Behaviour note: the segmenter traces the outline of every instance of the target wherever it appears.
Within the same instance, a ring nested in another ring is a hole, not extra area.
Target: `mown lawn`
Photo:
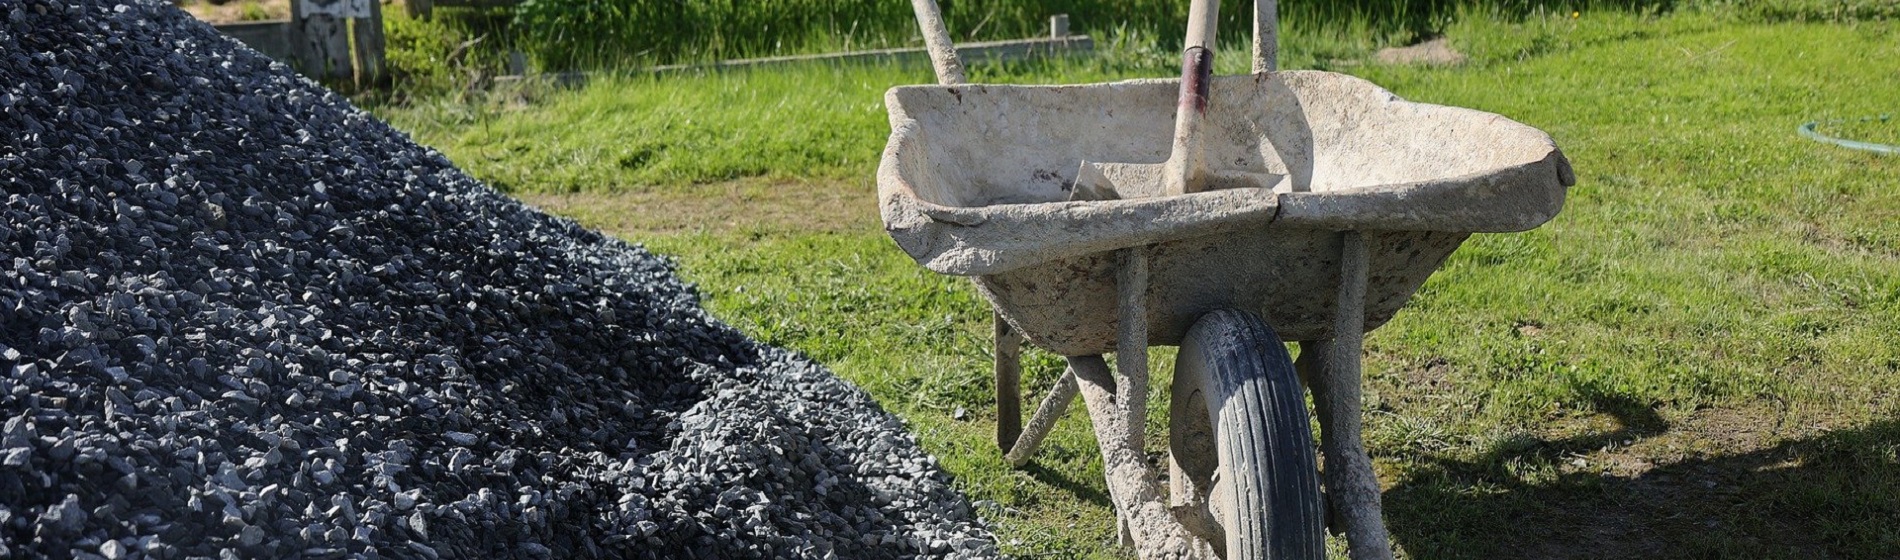
[[[1795,24],[1687,9],[1662,16],[1609,11],[1510,19],[1466,13],[1446,28],[1450,41],[1472,59],[1451,69],[1359,64],[1374,42],[1312,32],[1289,47],[1289,67],[1326,67],[1367,77],[1406,98],[1497,112],[1550,132],[1574,163],[1579,180],[1562,215],[1532,233],[1473,236],[1392,323],[1368,336],[1366,420],[1395,543],[1411,558],[1799,557],[1900,558],[1900,160],[1812,142],[1794,133],[1804,121],[1900,114],[1900,27],[1893,20]],[[891,85],[929,81],[927,68],[886,66],[607,80],[573,91],[520,91],[477,103],[447,101],[376,109],[477,176],[548,209],[674,255],[716,314],[762,340],[800,350],[828,365],[905,419],[993,523],[1008,552],[1023,557],[1116,558],[1111,514],[1086,416],[1074,409],[1032,467],[1009,469],[992,446],[987,309],[965,282],[928,273],[897,250],[878,228],[871,173],[887,132],[880,93]],[[1091,60],[978,69],[987,81],[1070,82],[1165,75],[1174,57],[1130,48]],[[1033,354],[1027,383],[1038,396],[1060,370],[1053,356]],[[1873,124],[1851,121],[1859,130],[1896,137]]]

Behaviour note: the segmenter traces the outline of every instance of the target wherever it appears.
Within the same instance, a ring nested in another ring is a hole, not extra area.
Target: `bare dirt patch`
[[[874,187],[869,181],[837,181],[751,178],[712,184],[607,193],[543,194],[519,195],[522,200],[552,213],[568,216],[611,233],[635,239],[650,235],[741,232],[828,232],[865,231],[878,227]]]
[[[289,0],[237,0],[221,2],[213,2],[206,0],[184,0],[173,2],[178,6],[198,19],[213,24],[224,24],[251,21],[284,20],[289,18],[291,9]]]
[[[1430,65],[1455,65],[1465,61],[1466,57],[1452,48],[1448,40],[1442,36],[1420,43],[1403,47],[1388,47],[1377,52],[1374,59],[1384,64],[1409,65],[1415,64]]]
[[[1452,368],[1446,359],[1439,357],[1434,357],[1425,361],[1421,366],[1400,371],[1399,375],[1404,381],[1407,387],[1414,389],[1412,392],[1424,393],[1442,386],[1449,382],[1450,373]]]

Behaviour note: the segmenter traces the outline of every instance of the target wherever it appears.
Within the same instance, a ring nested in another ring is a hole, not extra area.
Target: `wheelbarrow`
[[[1555,217],[1575,176],[1547,134],[1492,113],[1405,101],[1365,80],[1337,73],[1275,70],[1275,5],[1269,0],[1254,4],[1253,74],[1211,76],[1217,0],[1193,0],[1181,79],[1054,86],[968,85],[934,0],[913,0],[940,84],[896,87],[885,94],[892,131],[878,171],[879,208],[887,231],[903,250],[930,271],[970,277],[994,310],[997,443],[1012,464],[1025,464],[1079,391],[1094,426],[1123,542],[1144,558],[1324,558],[1327,526],[1345,536],[1353,559],[1392,557],[1380,509],[1380,489],[1361,438],[1360,361],[1364,334],[1386,323],[1471,233],[1528,231]],[[1168,488],[1144,454],[1149,346],[1179,346],[1171,391]],[[1024,340],[1067,358],[1067,369],[1025,426],[1021,420],[1020,351]],[[1324,492],[1303,393],[1310,388],[1320,426]],[[1299,342],[1297,364],[1282,341]]]

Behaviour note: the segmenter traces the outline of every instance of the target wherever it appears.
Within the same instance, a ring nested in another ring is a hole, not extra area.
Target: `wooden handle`
[[[1218,20],[1219,0],[1191,0],[1190,11],[1186,39],[1184,48],[1203,47],[1214,51]]]
[[[940,84],[945,85],[959,85],[967,82],[965,72],[943,20],[941,12],[935,0],[912,0],[914,12],[920,26],[932,64]]]
[[[1183,56],[1182,72],[1172,148],[1164,168],[1165,192],[1168,196],[1198,192],[1204,189],[1207,174],[1202,135],[1202,123],[1208,102],[1215,51],[1214,45],[1218,18],[1219,0],[1192,0]]]
[[[1253,27],[1254,39],[1252,73],[1264,73],[1277,71],[1278,37],[1277,2],[1273,0],[1256,0]]]

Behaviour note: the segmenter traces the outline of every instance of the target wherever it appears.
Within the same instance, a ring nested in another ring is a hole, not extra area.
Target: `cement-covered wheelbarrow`
[[[885,95],[893,130],[878,172],[880,210],[887,230],[903,250],[931,271],[970,277],[995,309],[998,444],[1014,464],[1024,464],[1079,390],[1086,404],[1102,451],[1122,534],[1142,558],[1322,558],[1328,517],[1345,536],[1355,559],[1392,556],[1380,512],[1380,490],[1360,436],[1360,357],[1364,334],[1388,321],[1461,242],[1474,232],[1513,232],[1534,228],[1555,216],[1573,179],[1569,164],[1546,134],[1493,113],[1408,102],[1362,79],[1327,72],[1274,71],[1273,2],[1257,2],[1253,75],[1210,77],[1216,0],[1194,0],[1182,80],[1144,80],[1071,86],[966,85],[933,0],[914,0],[942,85],[896,87]],[[1170,411],[1170,477],[1165,493],[1144,452],[1149,345],[1179,345]],[[1069,368],[1024,428],[1021,421],[1018,359],[1023,339],[1067,358]],[[1326,513],[1302,390],[1311,387],[1321,427]],[[1300,342],[1300,362],[1292,362],[1282,340]],[[1113,352],[1113,372],[1101,356]]]

